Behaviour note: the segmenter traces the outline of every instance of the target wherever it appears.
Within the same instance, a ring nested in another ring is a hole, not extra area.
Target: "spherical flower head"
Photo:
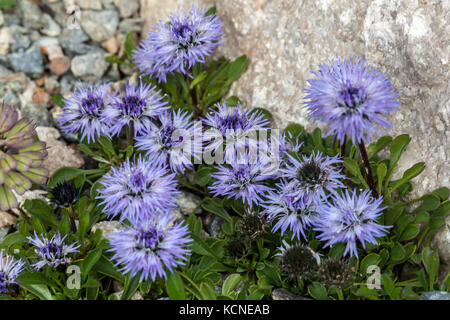
[[[40,261],[31,266],[38,270],[42,268],[47,265],[55,268],[61,265],[67,264],[71,262],[69,255],[80,251],[76,249],[80,246],[75,242],[69,245],[65,244],[65,238],[68,236],[61,237],[61,235],[58,231],[50,240],[47,236],[47,234],[41,234],[41,237],[34,232],[34,237],[26,237],[32,245],[36,247],[35,252]]]
[[[323,156],[321,152],[314,152],[308,157],[302,154],[299,160],[288,153],[288,162],[285,167],[280,170],[285,178],[289,180],[289,184],[285,186],[285,190],[291,194],[297,199],[303,198],[303,202],[308,206],[312,204],[319,206],[328,196],[327,191],[333,193],[338,187],[346,187],[340,180],[344,178],[344,175],[340,174],[342,168],[335,166],[343,161],[336,157]]]
[[[25,262],[21,259],[16,260],[11,256],[7,254],[4,257],[2,251],[0,251],[0,294],[6,294],[8,291],[10,285],[18,285],[16,280],[18,275],[24,271]]]
[[[167,103],[160,94],[161,93],[149,84],[143,84],[142,82],[135,86],[135,84],[127,84],[125,87],[125,92],[121,94],[117,94],[110,105],[105,111],[105,116],[111,124],[110,135],[118,135],[124,126],[132,126],[134,129],[134,135],[141,134],[145,129],[150,127],[154,119],[168,109]]]
[[[159,124],[152,123],[148,129],[144,131],[142,135],[135,138],[137,149],[145,151],[151,162],[155,162],[159,164],[169,164],[171,171],[178,173],[183,173],[186,168],[192,169],[193,165],[192,159],[201,160],[202,152],[202,130],[200,122],[191,122],[189,113],[180,111],[165,112],[159,116]]]
[[[342,142],[346,136],[355,143],[370,141],[370,133],[381,132],[373,125],[377,125],[387,128],[391,128],[391,123],[384,118],[392,111],[397,110],[400,104],[395,99],[398,95],[385,75],[378,70],[371,70],[365,61],[361,59],[354,61],[350,59],[343,61],[337,59],[328,65],[320,65],[317,73],[312,73],[318,77],[307,81],[311,85],[306,91],[306,106],[312,118],[325,122],[329,127],[328,135],[333,134]]]
[[[49,192],[53,197],[49,200],[54,203],[59,207],[67,207],[75,203],[79,199],[80,189],[76,187],[73,181],[65,181],[57,183],[54,187],[49,190]]]
[[[204,140],[208,142],[204,151],[210,151],[217,152],[219,148],[222,148],[225,142],[225,155],[235,154],[237,150],[242,150],[246,148],[251,151],[255,151],[258,147],[257,130],[267,130],[271,122],[265,118],[262,112],[257,111],[253,108],[246,110],[239,104],[235,107],[228,106],[226,103],[221,104],[217,103],[217,109],[206,115],[202,122],[211,128],[204,132]]]
[[[305,233],[306,229],[313,225],[318,216],[316,207],[312,204],[306,204],[304,198],[298,198],[292,195],[287,182],[283,180],[282,182],[276,185],[277,189],[268,193],[267,200],[260,205],[264,207],[269,220],[273,221],[274,223],[272,231],[275,232],[281,229],[281,236],[289,229],[292,233],[291,239],[295,238],[299,240],[303,237],[307,242],[307,237]]]
[[[140,156],[137,160],[133,162],[128,159],[124,162],[122,166],[117,168],[112,168],[110,173],[106,174],[100,183],[104,186],[99,191],[97,198],[102,200],[101,205],[104,205],[104,212],[112,218],[119,216],[120,221],[127,219],[132,222],[145,218],[152,215],[159,210],[166,210],[175,206],[175,199],[179,192],[176,188],[177,184],[175,178],[175,174],[169,172],[169,170],[164,166],[156,164]]]
[[[87,139],[87,142],[94,141],[101,135],[109,135],[110,125],[109,121],[105,118],[104,113],[105,109],[110,105],[113,100],[114,94],[108,93],[110,85],[106,84],[93,85],[81,84],[68,99],[63,99],[64,105],[62,112],[58,119],[59,125],[62,131],[66,133],[77,133],[81,132],[81,139]]]
[[[306,278],[313,275],[317,269],[320,262],[320,258],[319,254],[315,252],[310,248],[304,245],[300,244],[296,244],[292,245],[288,244],[284,239],[282,245],[279,249],[281,251],[277,255],[281,257],[281,265],[280,270],[288,275],[291,280],[295,278],[305,279]]]
[[[267,164],[252,160],[247,154],[241,156],[230,164],[217,166],[217,172],[212,173],[211,175],[215,180],[209,188],[214,195],[226,196],[229,198],[233,198],[237,199],[242,198],[243,202],[247,204],[251,208],[253,203],[263,202],[262,198],[271,188],[265,185],[267,179],[273,178],[273,175],[267,173]]]
[[[381,207],[383,199],[381,197],[376,199],[372,198],[370,190],[366,190],[358,195],[355,189],[351,194],[347,189],[342,196],[337,194],[332,196],[333,203],[327,203],[322,205],[319,209],[319,217],[316,221],[314,229],[322,233],[316,237],[322,241],[327,241],[325,247],[341,242],[346,243],[346,248],[344,255],[351,254],[349,255],[358,257],[357,246],[357,241],[361,242],[364,249],[366,242],[377,244],[376,237],[381,237],[385,235],[390,227],[381,225],[376,221],[386,207]]]
[[[173,272],[174,268],[184,264],[190,251],[187,247],[191,240],[188,234],[188,230],[187,226],[180,223],[171,224],[174,218],[173,214],[164,212],[163,214],[155,215],[151,216],[147,219],[141,220],[137,223],[121,232],[115,233],[109,236],[111,251],[116,252],[111,259],[116,260],[116,265],[121,265],[120,271],[133,277],[140,273],[140,282],[149,278],[154,282],[157,277],[166,278],[166,271]]]
[[[348,282],[353,279],[356,275],[354,268],[350,265],[348,261],[336,258],[329,257],[321,262],[317,272],[317,275],[320,280],[320,282],[330,289],[334,288],[338,288],[343,289]]]
[[[187,15],[180,11],[169,16],[169,22],[160,22],[154,25],[155,30],[150,31],[147,39],[143,41],[139,48],[133,57],[140,71],[155,78],[160,82],[165,82],[168,73],[177,72],[188,75],[192,66],[196,63],[204,63],[206,57],[212,54],[221,41],[223,35],[222,28],[223,25],[215,14],[206,15],[206,11],[200,12],[199,7],[193,7]]]

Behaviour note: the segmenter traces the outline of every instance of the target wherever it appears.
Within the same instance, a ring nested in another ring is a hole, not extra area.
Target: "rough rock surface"
[[[92,232],[93,233],[98,229],[102,231],[102,239],[107,239],[107,237],[111,234],[124,230],[125,226],[118,221],[102,221],[97,223],[92,227],[91,233]]]
[[[43,162],[43,166],[49,170],[50,175],[60,168],[65,166],[79,168],[84,164],[84,159],[79,151],[67,145],[63,142],[58,140],[61,136],[60,132],[56,129],[51,127],[37,127],[36,129],[38,137],[41,141],[45,141],[47,146],[48,156]]]
[[[261,0],[231,0],[227,1],[205,0],[199,2],[205,9],[215,4],[218,14],[224,23],[226,36],[225,43],[220,46],[218,54],[233,58],[246,53],[250,60],[249,68],[232,89],[232,93],[238,95],[247,105],[266,108],[274,114],[276,125],[282,128],[289,122],[297,122],[309,128],[317,125],[307,119],[307,114],[302,107],[303,91],[307,79],[311,78],[310,70],[317,70],[318,63],[327,63],[337,55],[344,57],[364,57],[373,66],[379,68],[391,78],[394,86],[400,93],[401,111],[390,116],[394,128],[386,133],[393,135],[407,133],[413,138],[398,168],[401,173],[415,163],[426,160],[426,169],[416,181],[416,195],[443,185],[450,187],[450,154],[448,146],[450,142],[450,88],[448,79],[450,74],[450,1],[390,0],[316,0],[275,1]],[[169,0],[162,2],[155,0],[141,0],[141,16],[144,20],[144,37],[153,24],[160,19],[166,20],[169,13],[183,6],[189,8],[194,1]]]

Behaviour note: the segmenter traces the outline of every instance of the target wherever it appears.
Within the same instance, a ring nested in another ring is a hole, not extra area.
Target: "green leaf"
[[[56,284],[50,279],[41,272],[31,271],[29,272],[25,272],[20,274],[17,278],[18,282],[23,285],[24,284],[40,284],[47,285],[51,287],[56,287]]]
[[[425,164],[422,162],[418,163],[417,163],[410,168],[405,171],[401,179],[396,182],[392,188],[388,193],[387,196],[391,195],[394,191],[402,185],[408,182],[415,177],[421,173],[424,169]]]
[[[38,297],[42,300],[54,300],[54,298],[50,292],[50,291],[47,286],[43,284],[39,284],[23,283],[21,283],[18,277],[18,282],[20,286],[26,289]]]
[[[104,58],[107,63],[115,64],[119,64],[119,65],[124,63],[124,61],[122,61],[122,60],[115,56],[108,56]]]
[[[100,249],[93,249],[95,250],[89,252],[85,259],[83,261],[81,265],[82,276],[83,282],[87,277],[87,276],[90,271],[100,258],[102,254],[102,250]]]
[[[52,98],[53,102],[57,105],[61,107],[63,107],[65,105],[63,99],[64,99],[63,96],[59,95],[53,95]]]
[[[425,247],[422,251],[422,262],[428,275],[428,280],[429,286],[428,290],[432,291],[433,289],[434,291],[434,283],[435,283],[439,268],[439,258],[437,252],[427,247]]]
[[[247,56],[243,55],[242,55],[232,62],[230,64],[228,71],[228,75],[230,79],[229,83],[231,83],[238,79],[245,70],[247,66],[248,62]]]
[[[403,213],[404,211],[404,206],[400,204],[398,204],[388,208],[388,210],[384,213],[385,225],[393,225],[399,218]]]
[[[364,287],[362,287],[357,290],[356,295],[359,296],[364,297],[371,300],[379,300],[379,295],[377,290],[371,289]]]
[[[433,193],[439,196],[442,201],[444,201],[448,199],[450,195],[450,189],[446,187],[441,187],[433,191]]]
[[[228,107],[229,106],[236,107],[238,104],[240,100],[239,99],[237,96],[232,96],[228,97],[225,101]]]
[[[15,2],[15,0],[0,0],[0,7],[1,9],[10,7],[14,6]]]
[[[97,262],[94,267],[94,269],[100,273],[110,277],[122,283],[125,281],[125,278],[121,272],[119,272],[112,262],[106,257],[105,256],[101,256],[99,260]]]
[[[401,236],[399,240],[400,241],[405,241],[414,239],[419,233],[420,231],[420,225],[416,224],[409,224],[404,231]]]
[[[395,263],[401,261],[406,257],[406,254],[405,250],[401,244],[397,242],[397,244],[396,242],[391,250],[391,261]]]
[[[440,206],[440,198],[436,195],[432,193],[423,196],[419,199],[423,202],[413,211],[415,212],[428,211],[432,211],[436,209]]]
[[[204,187],[205,186],[210,182],[211,178],[211,173],[215,170],[211,167],[204,167],[196,171],[196,172],[194,176],[194,182],[200,186]]]
[[[308,287],[308,292],[310,295],[312,297],[317,300],[328,300],[328,293],[326,288],[322,285],[316,282],[317,283],[310,284]]]
[[[225,280],[222,287],[222,293],[223,295],[227,295],[231,294],[232,291],[242,279],[241,275],[239,274],[234,273],[234,274],[229,275]]]
[[[24,207],[29,214],[37,218],[46,226],[51,227],[55,227],[59,224],[54,213],[52,208],[47,204],[47,202],[41,199],[30,199],[32,200],[27,199],[24,203]]]
[[[358,177],[358,178],[363,185],[366,189],[370,189],[361,172],[358,164],[354,159],[346,158],[344,160],[344,167],[351,172],[354,176]]]
[[[204,282],[202,282],[200,286],[200,292],[202,296],[203,300],[216,300],[216,294],[214,290],[212,289],[210,285]]]
[[[59,169],[49,178],[48,185],[51,187],[55,187],[57,183],[60,183],[65,181],[69,181],[84,173],[83,170],[75,168],[69,167],[63,167]]]
[[[140,284],[139,278],[140,276],[139,274],[133,277],[134,278],[127,277],[124,284],[124,289],[123,293],[121,297],[121,300],[128,300],[134,295],[138,288]]]
[[[193,80],[190,85],[190,86],[191,91],[194,87],[205,79],[207,75],[206,72],[203,72],[201,73],[193,79]]]
[[[166,286],[168,294],[171,300],[185,300],[186,298],[186,294],[184,288],[184,284],[181,278],[178,273],[174,272],[173,271],[168,277],[166,281]]]
[[[131,32],[129,32],[126,37],[126,39],[124,45],[125,50],[129,58],[130,57],[132,56],[134,51],[137,49],[135,43],[134,44],[133,33]]]
[[[369,267],[369,266],[374,265],[379,265],[381,259],[380,255],[374,253],[370,253],[362,259],[359,269],[362,274],[366,274]]]
[[[229,222],[232,222],[231,216],[228,213],[222,206],[221,200],[217,198],[205,198],[201,206],[202,206],[203,209],[208,211],[216,215]]]
[[[367,151],[369,160],[373,158],[376,154],[387,146],[392,141],[392,137],[388,136],[384,136],[380,138],[379,138],[377,142],[369,145]]]
[[[7,235],[0,243],[0,249],[7,249],[13,245],[16,244],[21,244],[26,241],[26,236],[21,233],[17,232]]]
[[[385,164],[384,163],[380,163],[377,167],[377,172],[376,170],[377,175],[378,187],[378,193],[381,194],[382,192],[382,188],[384,179],[387,173],[387,168]]]
[[[385,182],[385,190],[387,190],[393,171],[399,160],[401,155],[406,147],[409,143],[410,141],[410,137],[406,134],[399,136],[395,138],[391,145],[390,152],[389,168],[388,172],[388,176]]]
[[[300,124],[294,123],[292,123],[287,126],[284,131],[289,138],[289,134],[292,136],[293,140],[293,141],[304,132],[304,128]]]

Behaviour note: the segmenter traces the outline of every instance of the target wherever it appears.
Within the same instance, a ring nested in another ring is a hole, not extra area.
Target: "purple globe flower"
[[[259,144],[256,134],[258,130],[265,130],[269,129],[270,121],[266,119],[262,113],[253,108],[246,110],[239,104],[235,107],[228,106],[226,103],[221,104],[217,103],[217,110],[213,111],[202,120],[204,124],[212,128],[204,132],[204,139],[207,143],[205,149],[208,152],[216,152],[225,145],[225,156],[235,155],[237,150],[243,150],[247,149],[251,151],[257,150]]]
[[[18,275],[24,271],[25,262],[21,259],[16,260],[11,256],[7,254],[3,258],[3,253],[4,252],[0,251],[0,294],[6,294],[8,291],[8,287],[13,284],[18,285],[16,280]]]
[[[140,150],[146,151],[150,161],[160,164],[168,164],[173,172],[183,173],[186,168],[193,168],[193,158],[201,161],[202,145],[202,130],[200,122],[193,123],[190,119],[190,113],[178,111],[172,113],[166,112],[159,116],[159,125],[155,124],[151,124],[149,128],[144,131],[142,135],[135,138],[136,142],[136,147]]]
[[[36,247],[35,252],[40,261],[31,266],[38,270],[47,265],[55,268],[59,266],[67,264],[71,262],[69,255],[73,253],[79,252],[76,242],[69,245],[65,244],[65,238],[68,236],[61,237],[59,230],[51,239],[47,238],[47,234],[41,234],[41,239],[34,231],[34,237],[27,237],[30,243]]]
[[[104,212],[112,218],[119,216],[121,221],[127,219],[132,222],[149,217],[159,210],[166,210],[175,206],[175,199],[179,192],[176,187],[175,174],[169,172],[165,166],[156,164],[140,156],[134,163],[127,159],[120,168],[113,168],[101,181],[103,188],[99,190],[99,196],[96,198],[104,200],[99,204],[104,205]]]
[[[141,134],[145,129],[150,127],[154,119],[168,109],[167,103],[160,94],[160,92],[150,85],[146,85],[141,82],[137,87],[134,84],[126,85],[124,93],[116,96],[110,106],[105,111],[105,117],[111,124],[111,135],[118,135],[124,126],[130,126],[134,128],[134,135]]]
[[[333,193],[337,188],[346,186],[339,180],[344,178],[344,175],[340,174],[342,168],[335,166],[343,161],[336,157],[323,156],[321,152],[313,153],[308,157],[301,155],[299,160],[288,153],[288,162],[285,168],[281,169],[283,176],[289,180],[288,185],[284,188],[297,199],[302,198],[304,203],[308,206],[312,204],[319,206],[328,196],[327,191]]]
[[[112,102],[115,95],[108,93],[109,88],[109,84],[93,85],[83,84],[67,99],[63,99],[64,105],[62,112],[58,119],[59,125],[61,129],[64,133],[77,133],[81,132],[81,140],[87,138],[88,143],[95,140],[101,135],[109,135],[110,123],[105,119],[104,114],[105,110]]]
[[[221,41],[223,35],[222,28],[223,24],[219,20],[217,16],[213,14],[207,16],[205,12],[200,12],[198,7],[193,7],[187,16],[183,11],[169,16],[169,22],[165,23],[161,21],[154,25],[155,30],[149,32],[148,38],[142,42],[139,48],[133,57],[136,64],[140,71],[152,77],[156,77],[159,82],[166,82],[166,77],[168,73],[178,72],[187,75],[194,64],[198,62],[204,63],[206,57],[212,54]]]
[[[398,96],[390,82],[384,74],[377,70],[370,70],[366,62],[362,59],[342,61],[338,58],[329,65],[320,65],[318,73],[312,72],[318,77],[307,81],[311,86],[306,90],[306,105],[311,117],[327,123],[330,129],[327,135],[333,134],[342,142],[346,136],[355,143],[370,141],[370,132],[381,132],[375,128],[374,124],[387,128],[391,128],[391,123],[384,118],[392,111],[397,110],[400,104],[394,99]]]
[[[389,226],[380,225],[376,221],[386,207],[381,207],[383,199],[381,197],[377,199],[372,198],[370,190],[366,190],[358,196],[356,189],[351,193],[346,189],[342,196],[337,194],[332,196],[333,203],[326,203],[319,208],[319,217],[315,224],[314,230],[323,232],[316,238],[326,242],[325,247],[341,242],[346,243],[346,249],[344,255],[348,253],[352,256],[354,255],[358,257],[357,246],[358,239],[364,248],[366,242],[377,244],[375,237],[381,237],[385,235]]]
[[[211,174],[211,177],[215,179],[213,183],[209,188],[214,195],[226,196],[230,198],[234,197],[236,199],[242,198],[243,202],[247,204],[251,209],[253,203],[263,202],[262,198],[271,188],[265,184],[266,180],[274,177],[267,164],[252,160],[247,154],[244,156],[240,157],[230,164],[224,165],[220,164],[216,167],[217,171]]]
[[[275,222],[272,231],[275,232],[281,229],[281,236],[289,229],[292,233],[291,239],[297,238],[299,241],[302,235],[306,241],[307,237],[304,231],[315,223],[314,222],[318,215],[316,207],[313,205],[308,205],[305,203],[303,198],[298,199],[291,194],[286,181],[282,181],[281,183],[276,185],[277,189],[269,192],[267,196],[267,200],[260,206],[264,207],[269,220]]]
[[[116,265],[122,265],[120,271],[133,277],[140,273],[140,281],[150,279],[155,282],[156,277],[166,278],[166,269],[171,273],[178,266],[184,264],[190,251],[187,247],[191,240],[188,234],[188,227],[179,223],[171,224],[174,218],[173,214],[164,213],[159,215],[152,216],[147,219],[141,220],[133,226],[127,228],[123,231],[110,235],[109,239],[112,249],[115,253],[112,259],[116,261]]]

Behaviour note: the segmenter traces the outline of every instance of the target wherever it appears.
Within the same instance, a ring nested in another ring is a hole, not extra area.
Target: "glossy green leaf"
[[[186,293],[185,293],[183,280],[181,278],[178,273],[174,272],[168,276],[168,277],[166,281],[166,286],[168,294],[171,300],[185,300],[186,298]]]

